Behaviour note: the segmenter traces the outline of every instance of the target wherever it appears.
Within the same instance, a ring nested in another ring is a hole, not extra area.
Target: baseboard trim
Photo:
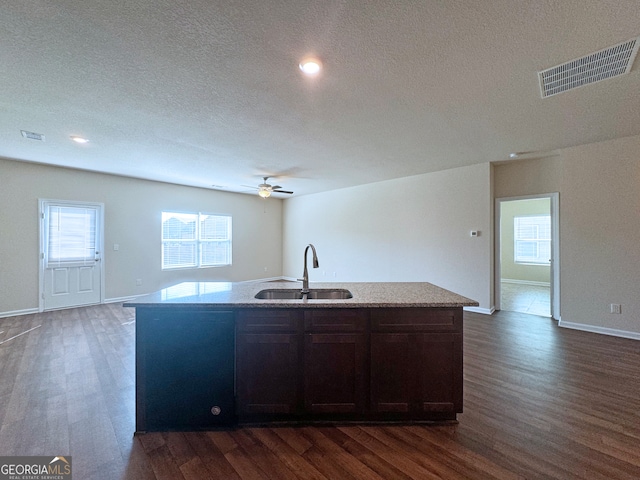
[[[15,311],[0,312],[0,318],[3,318],[17,316],[34,314],[39,312],[38,308],[29,308],[31,309],[13,310]]]
[[[539,286],[550,287],[550,282],[528,281],[528,280],[506,279],[505,278],[501,279],[502,284],[503,283],[519,284],[535,286]]]
[[[601,334],[618,337],[636,340],[640,340],[640,333],[598,326],[584,324],[559,320],[557,325],[564,328],[583,331],[593,333]]]
[[[273,277],[256,279],[243,281],[235,282],[236,283],[259,283],[275,281],[282,280],[285,278],[281,276],[277,277]]]
[[[139,297],[144,295],[146,294],[140,294],[142,295],[135,296],[119,297],[115,298],[105,299],[103,303],[105,304],[114,303],[123,303],[134,300]],[[75,307],[71,307],[69,308],[73,308]]]
[[[495,306],[490,307],[492,308],[471,307],[464,307],[462,308],[466,311],[487,315],[492,315],[495,311]]]

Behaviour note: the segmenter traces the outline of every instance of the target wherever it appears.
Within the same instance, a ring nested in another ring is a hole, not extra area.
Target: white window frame
[[[514,262],[517,264],[534,265],[549,265],[551,254],[551,216],[546,214],[538,214],[534,215],[520,215],[514,217]],[[524,243],[533,244],[536,255],[529,256],[519,255],[519,246]],[[529,227],[532,234],[525,237],[520,235],[522,232],[521,223],[528,223],[527,227]],[[546,219],[546,223],[545,228],[540,228],[542,223],[542,218]],[[541,238],[541,231],[548,232],[548,236],[543,234]],[[541,252],[548,252],[548,255],[541,256]]]
[[[208,268],[228,266],[232,265],[232,215],[205,213],[201,212],[195,213],[191,212],[163,211],[161,215],[161,240],[162,244],[161,265],[162,270],[188,269],[191,268]],[[164,238],[164,223],[167,216],[190,218],[195,221],[195,230],[193,238],[178,239],[174,238]],[[165,245],[171,243],[179,243],[194,248],[194,255],[193,262],[170,265],[166,265],[165,260]],[[201,223],[205,217],[215,217],[219,219],[224,219],[227,223],[226,234],[226,238],[202,238]],[[215,243],[226,246],[226,253],[224,262],[212,263],[206,263],[203,259],[204,247]]]

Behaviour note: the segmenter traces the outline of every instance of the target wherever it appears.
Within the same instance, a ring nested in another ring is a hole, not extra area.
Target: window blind
[[[53,267],[72,264],[95,264],[96,258],[97,210],[93,208],[81,208],[77,207],[49,205],[46,214],[48,218],[47,241],[47,267]]]
[[[230,216],[195,213],[162,212],[162,269],[181,268],[187,268],[230,265],[232,257],[232,245],[231,241],[232,221]]]
[[[551,222],[550,215],[532,215],[528,216],[515,216],[514,221],[514,259],[516,263],[540,264],[549,264],[551,257]]]

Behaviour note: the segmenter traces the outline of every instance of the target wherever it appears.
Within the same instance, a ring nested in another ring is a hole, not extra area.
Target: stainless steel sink
[[[348,299],[353,297],[352,293],[348,290],[344,289],[311,289],[307,295],[307,299]]]
[[[267,289],[259,291],[254,297],[258,299],[284,300],[295,299],[348,299],[353,297],[352,293],[348,290],[344,289],[310,289],[308,293],[303,294],[300,289]]]
[[[255,296],[255,298],[260,299],[302,299],[302,294],[300,289],[266,289],[258,292]]]

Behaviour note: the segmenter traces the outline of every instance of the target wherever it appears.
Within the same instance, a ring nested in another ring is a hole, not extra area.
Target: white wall
[[[561,325],[593,331],[640,338],[640,249],[637,244],[640,237],[640,135],[564,149],[559,156],[540,160],[530,160],[495,166],[495,197],[505,197],[554,192],[559,192],[560,220],[560,273]],[[622,304],[622,315],[609,313],[611,303]]]
[[[283,208],[284,227],[283,270],[286,276],[297,278],[302,276],[304,247],[310,242],[316,246],[320,263],[320,269],[310,269],[310,281],[427,281],[478,301],[482,309],[488,310],[493,306],[492,289],[492,209],[490,165],[483,164],[288,199]],[[480,237],[470,237],[470,230],[480,230]]]
[[[263,200],[255,196],[200,189],[22,162],[0,159],[0,316],[38,308],[38,261],[39,241],[38,198],[105,203],[105,296],[107,300],[148,293],[179,282],[189,280],[212,280],[239,281],[282,276],[282,201],[277,199]],[[231,214],[233,218],[233,266],[227,267],[161,271],[161,214],[162,210]],[[143,279],[143,286],[136,286],[135,279]],[[115,243],[119,244],[119,251],[112,250]]]

